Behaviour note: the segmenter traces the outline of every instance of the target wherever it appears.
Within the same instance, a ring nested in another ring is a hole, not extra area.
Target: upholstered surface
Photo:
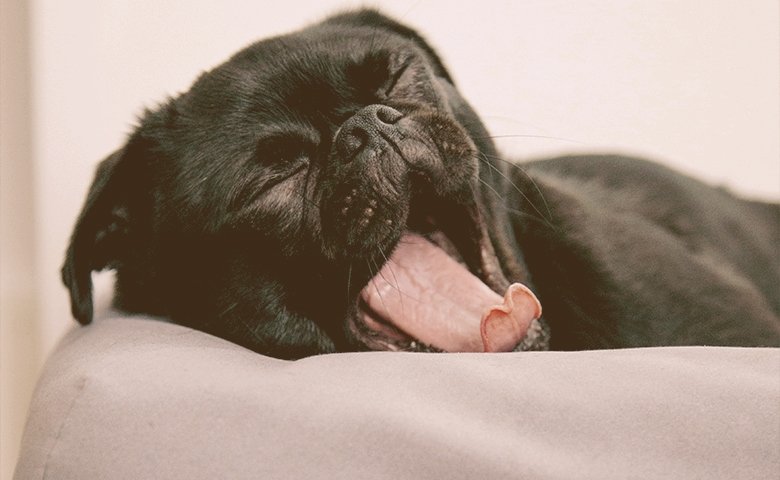
[[[115,313],[69,334],[48,362],[33,400],[15,479],[160,479],[463,478],[618,478],[774,478],[780,470],[780,350],[701,347],[578,352],[536,352],[501,354],[424,354],[368,353],[326,355],[292,362],[267,358],[203,333],[142,317],[124,317]]]

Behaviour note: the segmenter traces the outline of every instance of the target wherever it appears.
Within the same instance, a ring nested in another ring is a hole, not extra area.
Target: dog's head
[[[240,343],[262,353],[289,358],[324,352],[361,349],[398,349],[471,350],[491,342],[522,341],[525,349],[539,344],[538,325],[512,334],[490,333],[506,328],[503,322],[479,326],[485,303],[500,300],[509,285],[498,262],[487,224],[506,230],[497,215],[485,211],[489,202],[481,192],[502,166],[490,163],[496,152],[480,120],[459,94],[440,59],[418,34],[372,10],[339,15],[298,32],[252,44],[218,67],[202,75],[187,92],[146,113],[125,146],[102,162],[72,237],[62,274],[71,294],[73,314],[83,324],[92,319],[91,271],[109,267],[117,270],[116,304],[127,310],[158,314]],[[477,333],[440,332],[459,316],[476,316]],[[531,317],[539,317],[529,293],[507,294],[507,302],[526,302]]]

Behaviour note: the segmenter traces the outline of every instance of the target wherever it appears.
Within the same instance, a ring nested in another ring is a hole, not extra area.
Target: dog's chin
[[[347,320],[347,332],[357,349],[418,352],[474,352],[544,350],[549,349],[549,332],[541,318],[541,306],[531,291],[522,284],[511,284],[505,277],[494,249],[483,217],[479,197],[473,196],[465,201],[442,200],[434,197],[413,198],[405,231],[399,236],[395,249],[375,276],[368,281],[351,307]]]

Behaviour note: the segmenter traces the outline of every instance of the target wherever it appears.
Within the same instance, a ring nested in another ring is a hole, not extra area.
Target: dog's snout
[[[377,251],[377,246],[386,247],[403,226],[408,215],[410,180],[407,166],[400,152],[405,147],[404,114],[386,105],[371,105],[361,109],[342,124],[334,139],[331,155],[326,171],[327,181],[321,206],[322,230],[325,244],[332,255],[374,255]]]
[[[362,151],[388,141],[397,135],[396,123],[403,117],[402,113],[390,106],[375,104],[363,108],[345,122],[341,127],[334,140],[335,146],[343,162],[350,162]]]

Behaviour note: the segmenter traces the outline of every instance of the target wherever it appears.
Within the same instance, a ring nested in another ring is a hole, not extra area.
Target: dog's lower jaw
[[[347,319],[346,329],[360,347],[373,350],[413,351],[495,351],[547,349],[548,331],[538,318],[541,309],[533,293],[521,284],[511,287],[503,272],[482,213],[481,199],[475,195],[464,202],[426,198],[415,198],[408,227],[392,257],[388,254],[381,271],[374,271]],[[427,279],[429,275],[445,276],[440,280]],[[438,311],[451,313],[444,319]],[[482,318],[482,336],[480,341],[480,319]]]
[[[480,263],[486,283],[498,292],[503,291],[510,283],[519,282],[534,290],[533,281],[524,261],[521,250],[516,243],[512,243],[515,238],[511,222],[505,208],[498,203],[495,196],[491,196],[496,189],[485,182],[485,187],[475,191],[479,193],[474,196],[475,207],[471,217],[476,217],[476,223],[479,227]],[[532,321],[525,335],[513,351],[545,351],[550,349],[550,329],[542,315]],[[502,177],[502,182],[509,182]],[[489,223],[493,228],[488,228]]]

